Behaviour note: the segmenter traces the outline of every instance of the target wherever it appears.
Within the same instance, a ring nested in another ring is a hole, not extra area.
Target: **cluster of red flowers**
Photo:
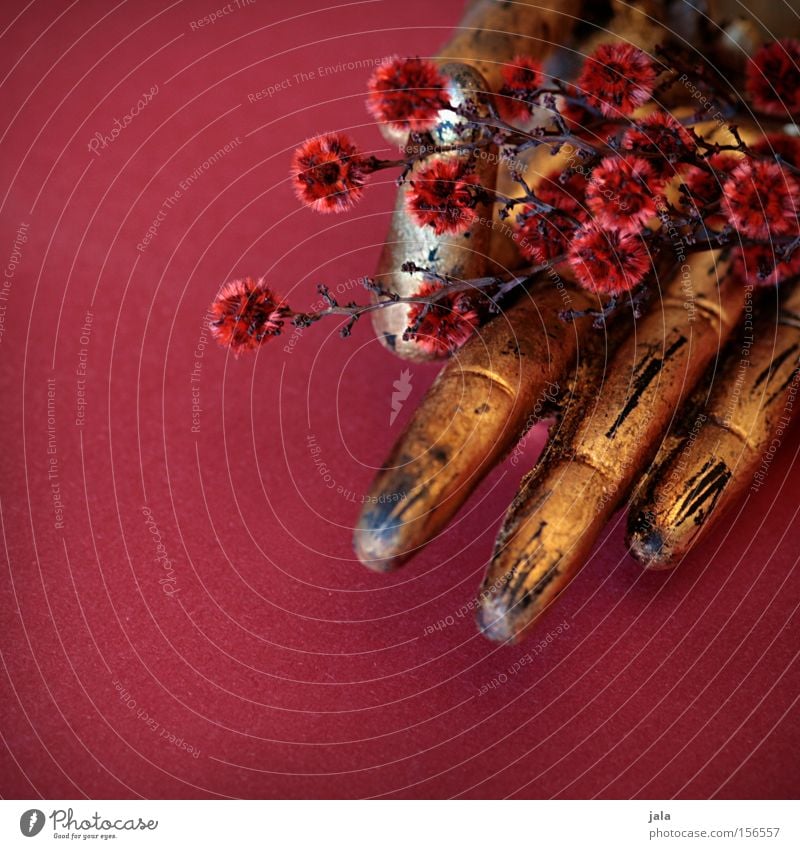
[[[734,252],[735,266],[747,282],[772,285],[800,274],[800,139],[784,134],[769,135],[749,147],[732,130],[729,144],[711,143],[652,102],[656,92],[675,84],[676,75],[633,44],[602,44],[586,60],[574,84],[545,79],[540,63],[521,55],[503,67],[487,132],[480,135],[487,122],[465,107],[460,110],[449,102],[448,82],[435,63],[421,58],[393,59],[378,68],[368,84],[367,106],[372,115],[395,134],[407,134],[416,153],[394,162],[364,155],[345,133],[329,133],[307,140],[293,155],[291,178],[299,199],[319,212],[344,212],[362,197],[368,175],[383,168],[401,167],[408,214],[414,222],[439,236],[466,233],[476,226],[478,204],[498,203],[500,219],[513,215],[521,255],[538,264],[567,263],[582,286],[612,296],[644,284],[655,258],[678,233],[686,249],[726,248]],[[236,351],[254,348],[280,331],[285,319],[313,322],[326,313],[295,314],[261,282],[248,278],[224,286],[214,306],[213,330],[219,341]],[[437,274],[409,300],[409,325],[405,335],[433,354],[447,355],[463,344],[480,321],[477,300],[462,293],[442,294],[446,279]],[[785,39],[762,48],[747,65],[745,88],[754,110],[786,119],[800,115],[800,41]],[[515,175],[525,195],[510,199],[479,183],[476,165],[481,146],[497,144],[511,158],[527,148],[548,144],[556,155],[573,142],[568,163],[530,187],[528,176]],[[431,134],[444,110],[479,133],[439,151]],[[331,302],[328,313],[358,317],[357,304],[344,309]],[[526,132],[523,128],[541,115],[542,124]],[[373,288],[385,303],[396,303],[393,299]]]
[[[228,283],[222,289],[211,308],[212,318],[209,323],[213,334],[220,344],[228,347],[237,355],[243,351],[256,349],[270,337],[278,335],[288,314],[288,309],[283,300],[268,287],[263,279],[257,280],[248,277]]]
[[[468,172],[469,160],[456,154],[425,165],[416,172],[410,182],[406,197],[407,208],[419,225],[432,227],[437,235],[461,233],[468,230],[476,216],[475,207],[477,200],[478,179],[476,174]]]
[[[636,236],[656,213],[656,196],[691,140],[687,132],[669,117],[657,113],[629,127],[619,145],[630,154],[599,157],[593,168],[575,167],[543,179],[535,192],[537,203],[528,203],[517,217],[518,243],[523,254],[541,263],[567,259],[582,284],[594,291],[617,293],[639,284],[649,268],[649,254],[641,239]],[[628,115],[651,97],[659,72],[645,52],[626,44],[602,45],[587,59],[576,85],[566,88],[561,111],[570,124],[590,124],[597,115],[600,120]],[[524,101],[523,93],[518,90],[515,95]],[[602,124],[598,132],[608,131]]]

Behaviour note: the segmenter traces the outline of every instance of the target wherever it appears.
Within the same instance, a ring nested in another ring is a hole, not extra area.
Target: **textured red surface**
[[[215,10],[211,3],[38,3],[3,8],[3,268],[21,245],[20,260],[4,278],[2,528],[8,570],[2,584],[2,736],[0,793],[13,797],[337,796],[700,797],[792,796],[798,787],[797,540],[797,439],[782,446],[763,489],[673,575],[644,575],[626,555],[617,523],[552,614],[524,646],[497,648],[476,635],[470,609],[497,526],[523,468],[507,463],[484,484],[452,528],[404,571],[391,577],[371,575],[351,559],[350,534],[360,495],[436,370],[412,365],[412,392],[397,420],[390,425],[392,384],[405,366],[376,345],[365,322],[347,342],[328,324],[235,362],[204,340],[203,314],[222,280],[263,272],[298,305],[313,301],[316,281],[344,284],[374,268],[395,193],[388,175],[350,217],[320,217],[298,206],[286,177],[289,151],[314,131],[345,128],[368,150],[385,146],[362,106],[368,68],[317,73],[319,66],[377,59],[395,51],[432,55],[458,17],[461,2],[359,2],[328,8],[317,2],[252,2],[199,29],[190,23]],[[158,91],[116,138],[93,154],[88,146],[95,133],[107,134],[153,85]],[[174,566],[171,577],[156,560],[156,529]],[[254,103],[247,96],[277,83],[284,87]],[[192,178],[198,167],[231,141],[233,147]],[[85,419],[77,419],[85,364]],[[539,432],[525,449],[529,460],[542,440]],[[159,216],[156,236],[136,249]]]

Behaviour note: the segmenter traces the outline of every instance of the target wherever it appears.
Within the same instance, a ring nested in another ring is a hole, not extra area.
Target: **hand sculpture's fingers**
[[[480,627],[489,637],[497,640],[518,639],[538,614],[561,592],[584,562],[603,527],[653,457],[678,408],[727,338],[743,309],[742,286],[727,274],[727,262],[720,262],[718,253],[692,256],[687,266],[667,287],[662,300],[638,324],[635,334],[621,344],[603,378],[603,386],[583,387],[586,408],[575,428],[575,438],[550,454],[526,483],[506,516],[486,578],[478,615]],[[687,283],[691,288],[692,302],[686,302]]]
[[[481,375],[496,369],[497,358],[485,338],[470,345],[467,353],[441,376],[374,483],[355,533],[355,548],[361,560],[377,569],[389,569],[403,562],[442,528],[500,456],[508,449],[528,417],[523,405],[527,397],[533,404],[545,385],[556,381],[573,367],[578,343],[556,318],[563,306],[556,291],[543,300],[535,295],[542,311],[552,307],[552,326],[548,332],[559,342],[540,347],[533,362],[519,363],[505,359],[500,385],[520,386],[514,397],[505,399],[506,417],[482,417],[477,427],[475,409],[482,409],[487,389],[486,377],[462,373],[460,363],[478,354]],[[538,55],[558,37],[563,39],[575,22],[566,4],[559,2],[552,15],[543,15],[542,5],[475,3],[468,14],[468,22],[444,52],[459,58],[471,57],[492,79],[500,63],[516,51]],[[408,258],[428,268],[437,259],[435,270],[463,276],[480,270],[485,259],[476,246],[483,248],[488,228],[483,222],[460,241],[433,237],[409,221],[404,208],[402,192],[380,268],[382,285],[408,296],[419,287],[421,280],[397,271]],[[401,340],[407,325],[407,308],[399,305],[376,313],[376,330],[402,356],[420,357],[418,344]],[[633,30],[638,41],[654,42],[656,25],[647,23],[642,11],[631,12],[620,6],[618,30]],[[543,160],[541,165],[534,161],[526,176],[529,184],[536,186],[536,172],[552,174],[560,157],[554,158],[543,148],[533,154]],[[479,396],[479,403],[465,403],[451,424],[449,412],[455,405],[447,393],[464,383],[464,397]],[[528,16],[524,25],[492,18],[501,12],[513,16],[522,13]],[[448,447],[445,461],[427,449],[444,439]],[[519,337],[533,338],[542,322],[537,318],[531,327],[519,329]],[[572,307],[584,309],[588,295],[574,294]],[[514,33],[513,47],[495,35]],[[491,247],[492,259],[498,259],[499,247],[495,239]],[[576,325],[585,336],[587,321]],[[487,16],[485,30],[479,25],[481,15]],[[502,324],[496,323],[491,335],[493,340]],[[529,39],[517,34],[523,32],[537,33]],[[459,97],[473,87],[468,81]],[[511,315],[523,314],[520,306]],[[444,424],[436,421],[444,413]]]
[[[374,481],[355,532],[354,545],[358,557],[371,568],[384,571],[396,567],[432,538],[460,507],[487,472],[533,422],[532,413],[542,411],[542,400],[554,394],[553,384],[561,382],[574,368],[581,335],[598,332],[588,329],[589,317],[566,323],[557,316],[565,305],[566,288],[559,290],[548,277],[526,293],[516,305],[481,329],[445,366],[416,411],[413,418]],[[598,308],[598,301],[582,290],[568,291],[570,306],[576,309]]]
[[[795,286],[786,296],[776,318],[774,310],[765,309],[741,335],[741,345],[734,345],[713,384],[706,404],[698,404],[688,418],[693,423],[661,463],[657,463],[649,482],[635,501],[629,517],[629,545],[632,553],[646,568],[657,569],[674,567],[705,534],[719,515],[752,485],[757,491],[759,467],[771,450],[777,434],[787,428],[798,392],[798,358],[800,354],[800,286]]]

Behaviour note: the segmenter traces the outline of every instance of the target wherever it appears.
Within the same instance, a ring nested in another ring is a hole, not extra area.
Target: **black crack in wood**
[[[695,525],[701,525],[713,510],[719,498],[732,475],[731,471],[723,461],[708,460],[698,473],[687,481],[690,488],[682,500],[677,516],[676,524],[680,525],[691,519]]]
[[[615,438],[619,429],[631,413],[638,405],[639,401],[654,379],[661,371],[670,358],[687,343],[687,338],[681,334],[665,352],[663,358],[659,357],[645,358],[642,362],[639,373],[634,381],[633,389],[625,405],[612,426],[606,433],[606,438],[611,439]]]

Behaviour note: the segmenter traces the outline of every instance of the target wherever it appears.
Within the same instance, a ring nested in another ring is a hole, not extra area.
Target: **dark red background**
[[[395,195],[390,176],[373,186],[353,216],[324,218],[298,206],[286,177],[290,150],[311,133],[345,128],[369,151],[386,147],[362,106],[368,69],[336,72],[300,83],[293,76],[319,67],[402,52],[432,55],[459,17],[461,2],[254,2],[195,32],[189,23],[219,8],[208,2],[99,2],[7,4],[2,12],[3,148],[2,267],[24,222],[29,236],[11,283],[0,351],[3,366],[2,529],[8,567],[0,599],[3,639],[1,793],[13,797],[375,796],[696,797],[792,796],[798,787],[797,540],[796,439],[786,444],[770,470],[768,485],[672,575],[644,575],[625,554],[620,526],[613,527],[554,612],[524,646],[496,647],[477,635],[469,612],[497,526],[524,467],[502,466],[470,501],[459,522],[400,574],[376,577],[352,560],[350,537],[360,495],[436,371],[432,366],[412,366],[413,391],[398,420],[389,426],[392,385],[406,366],[376,345],[366,321],[349,341],[338,340],[333,323],[307,332],[287,354],[288,337],[236,362],[209,343],[197,358],[205,311],[221,282],[243,274],[266,275],[299,306],[315,300],[314,283],[341,284],[373,270]],[[206,170],[170,209],[144,253],[136,248],[167,197],[202,163],[236,136],[242,143]],[[105,133],[155,84],[157,96],[98,157],[86,148],[95,132]],[[168,598],[142,506],[148,506],[174,566],[176,595]],[[563,620],[571,626],[513,676],[507,670]],[[86,425],[75,426],[80,349],[88,362]],[[48,466],[56,456],[65,528],[56,528]],[[199,358],[200,431],[192,433],[192,376]],[[247,95],[287,78],[291,85],[254,104]],[[331,478],[321,476],[307,442],[311,434]],[[55,415],[48,432],[48,378],[55,380]],[[80,343],[86,310],[93,312],[90,342]],[[479,696],[479,689],[503,674],[509,681]],[[525,449],[532,461],[541,433]]]

